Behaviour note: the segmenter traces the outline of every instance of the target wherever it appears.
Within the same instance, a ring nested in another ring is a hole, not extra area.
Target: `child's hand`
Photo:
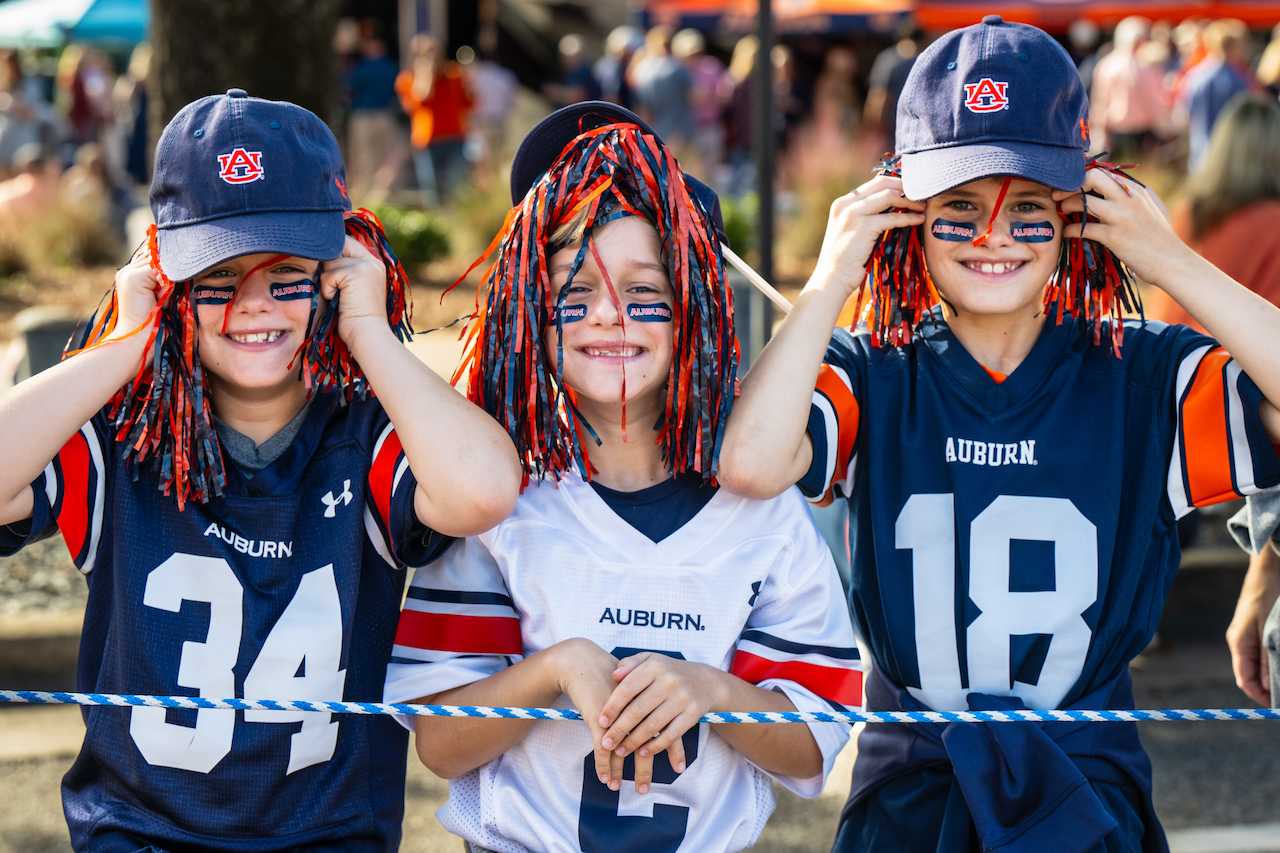
[[[1087,210],[1090,217],[1099,221],[1065,225],[1064,238],[1080,240],[1082,229],[1085,237],[1099,242],[1116,254],[1141,280],[1165,289],[1166,273],[1183,263],[1193,252],[1175,233],[1162,203],[1152,191],[1122,176],[1098,168],[1087,170],[1082,190],[1074,192],[1054,191],[1053,198],[1064,214],[1080,214],[1085,208],[1082,193],[1097,193],[1088,198]]]
[[[116,272],[114,286],[119,311],[112,337],[120,337],[132,332],[147,321],[157,303],[159,280],[151,266],[148,250],[145,245],[138,249],[128,263]]]
[[[852,192],[838,198],[831,205],[828,222],[815,273],[806,289],[815,286],[834,286],[846,288],[849,294],[865,279],[864,267],[879,236],[889,229],[923,224],[925,202],[907,200],[903,195],[901,178],[885,175],[878,175]],[[893,207],[905,210],[890,212]]]
[[[600,710],[613,691],[615,682],[613,675],[620,662],[592,642],[581,637],[557,643],[554,647],[553,670],[558,688],[581,713],[592,734],[597,775],[601,782],[616,791],[620,787],[623,769],[623,758],[602,746],[603,727],[599,723]]]
[[[721,672],[705,665],[677,659],[659,653],[646,652],[622,659],[612,677],[619,682],[601,711],[598,723],[606,728],[601,743],[618,758],[636,752],[636,786],[638,794],[647,792],[652,776],[653,756],[667,750],[673,771],[682,772],[687,764],[681,735],[697,725],[702,715],[717,705]]]
[[[353,351],[359,336],[371,333],[390,332],[386,306],[386,269],[384,264],[351,236],[347,236],[340,258],[325,263],[320,280],[321,297],[331,302],[337,294],[341,294],[338,310],[338,334]]]

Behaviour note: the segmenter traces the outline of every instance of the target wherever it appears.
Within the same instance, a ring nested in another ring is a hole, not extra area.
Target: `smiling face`
[[[306,336],[311,303],[307,289],[296,285],[306,280],[316,281],[318,261],[264,253],[236,257],[203,271],[194,278],[192,285],[198,323],[201,360],[214,381],[215,392],[244,395],[291,390],[300,384],[297,364],[291,370],[288,365]],[[228,311],[227,299],[235,293]],[[226,333],[222,333],[225,315]]]
[[[943,297],[962,314],[1009,315],[1038,310],[1044,288],[1057,266],[1062,239],[1063,223],[1046,185],[1014,178],[995,220],[989,237],[983,246],[974,246],[971,238],[985,232],[1005,178],[994,177],[968,183],[929,199],[926,204],[925,253],[930,274]],[[972,228],[972,237],[964,238],[967,229]]]
[[[625,375],[628,411],[646,419],[651,408],[655,419],[664,401],[663,390],[673,355],[672,291],[654,227],[643,219],[629,215],[596,230],[591,239],[622,306],[617,305],[591,251],[587,255],[566,296],[563,328],[564,382],[578,393],[579,404],[591,418],[591,411],[616,413],[623,398],[623,371]],[[552,290],[556,294],[565,283],[579,247],[577,243],[556,252],[550,259]],[[551,326],[546,337],[547,359],[553,364],[556,357],[556,327]]]

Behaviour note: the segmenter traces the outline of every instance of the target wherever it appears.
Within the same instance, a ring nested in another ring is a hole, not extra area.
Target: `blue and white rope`
[[[436,705],[331,701],[327,700],[213,699],[202,697],[0,690],[0,704],[65,704],[125,707],[160,707],[176,709],[210,709],[323,712],[368,715],[390,715],[551,720],[582,720],[578,710],[546,708]],[[701,723],[765,724],[822,722],[933,723],[970,722],[1090,722],[1280,720],[1280,709],[1256,708],[1230,708],[1222,709],[1088,710],[937,711],[749,712],[712,712],[702,716]]]

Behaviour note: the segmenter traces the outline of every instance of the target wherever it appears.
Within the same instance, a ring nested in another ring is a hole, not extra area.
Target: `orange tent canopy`
[[[1107,27],[1130,15],[1141,15],[1156,20],[1178,21],[1193,17],[1216,18],[1237,18],[1254,27],[1267,27],[1280,22],[1280,3],[1273,0],[1104,0],[1014,0],[980,3],[973,0],[773,0],[776,21],[781,29],[821,30],[823,22],[840,17],[867,17],[911,14],[922,28],[935,31],[964,26],[977,22],[986,14],[998,14],[1009,20],[1030,23],[1050,31],[1062,32],[1075,20],[1083,18]],[[744,25],[756,15],[757,0],[647,0],[643,5],[656,22],[675,24],[691,18],[726,19]]]
[[[1190,18],[1237,18],[1254,27],[1265,27],[1280,22],[1280,3],[1260,0],[1162,0],[1100,0],[1015,0],[1011,2],[977,3],[972,0],[916,0],[913,8],[915,20],[922,29],[937,31],[946,30],[975,23],[988,14],[999,14],[1007,20],[1029,23],[1052,32],[1062,32],[1076,19],[1087,19],[1107,27],[1130,15],[1141,15],[1151,19],[1175,22]]]

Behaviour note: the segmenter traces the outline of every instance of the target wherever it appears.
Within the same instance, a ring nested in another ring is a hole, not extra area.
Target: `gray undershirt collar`
[[[309,400],[286,425],[259,445],[247,436],[215,418],[215,425],[223,448],[235,463],[241,467],[254,471],[259,471],[278,459],[293,441],[300,429],[310,406]]]

